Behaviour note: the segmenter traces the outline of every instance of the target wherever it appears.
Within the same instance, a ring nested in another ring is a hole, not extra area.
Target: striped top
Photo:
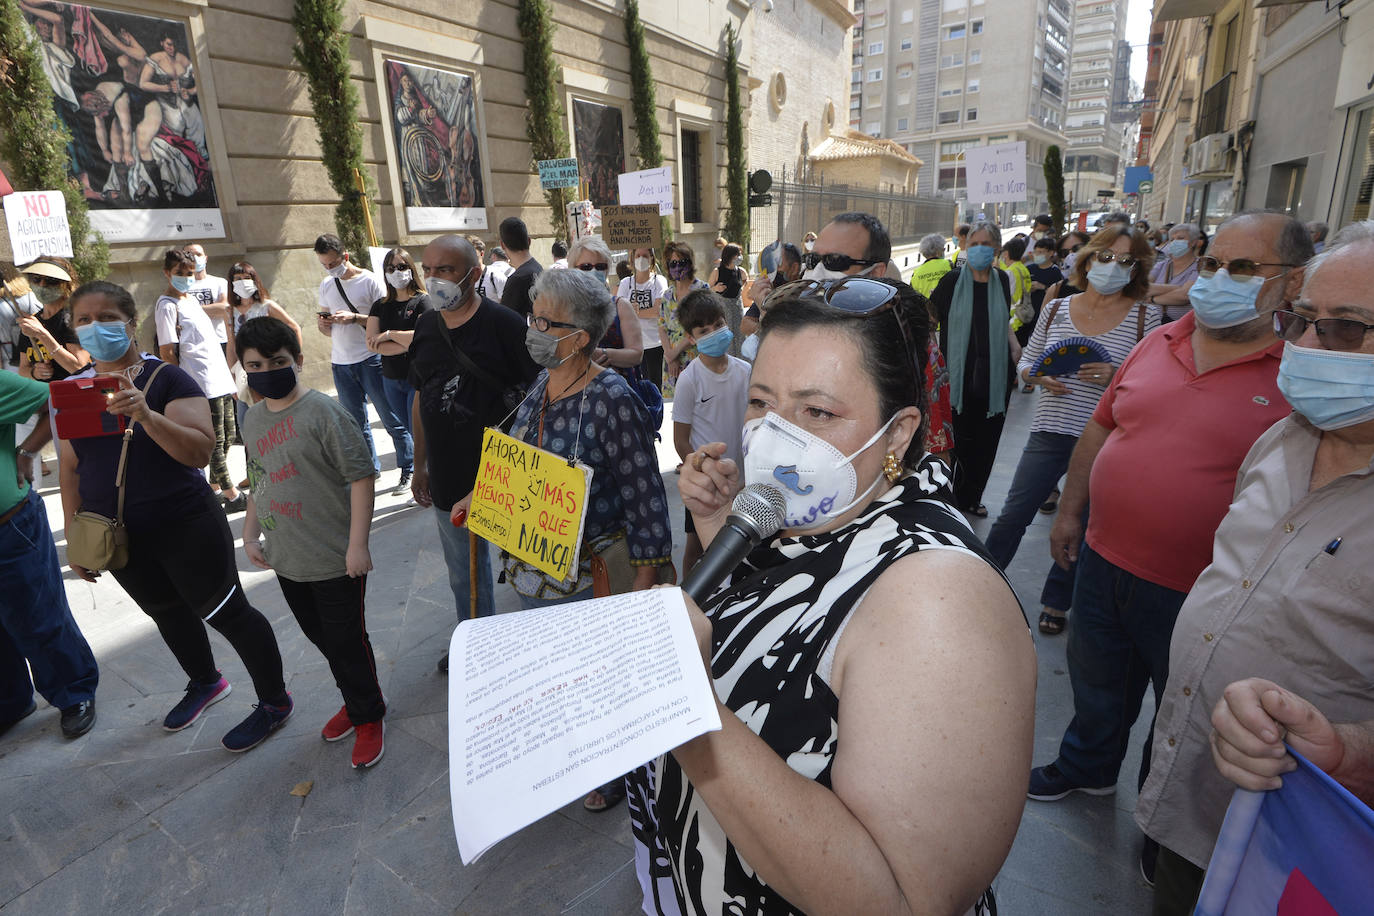
[[[1107,332],[1096,335],[1086,335],[1074,325],[1069,304],[1071,297],[1064,297],[1044,304],[1038,321],[1018,364],[1018,374],[1037,365],[1049,344],[1073,337],[1088,336],[1102,344],[1111,355],[1111,362],[1118,367],[1140,340],[1138,310],[1143,308],[1145,315],[1143,333],[1147,334],[1161,325],[1161,310],[1156,306],[1139,303],[1129,311],[1121,323]],[[1081,381],[1074,375],[1059,378],[1068,386],[1068,394],[1055,395],[1038,388],[1031,431],[1055,433],[1079,437],[1091,416],[1106,386]]]

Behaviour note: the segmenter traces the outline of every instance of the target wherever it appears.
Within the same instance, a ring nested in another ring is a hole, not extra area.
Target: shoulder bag
[[[131,423],[125,430],[116,474],[117,500],[116,517],[112,519],[91,511],[77,511],[66,531],[68,563],[92,571],[119,570],[128,564],[128,534],[123,523],[123,513],[128,452],[135,427]],[[167,364],[163,362],[157,367],[142,390],[148,392],[157,376]]]
[[[504,425],[507,432],[515,410],[524,400],[529,390],[525,386],[518,384],[513,385],[505,384],[480,367],[453,343],[450,330],[444,322],[441,315],[435,311],[436,321],[440,335],[463,369],[470,375],[487,387],[500,394],[503,412],[509,414]]]

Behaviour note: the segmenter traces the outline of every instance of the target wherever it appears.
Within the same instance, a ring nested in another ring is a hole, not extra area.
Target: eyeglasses
[[[584,263],[575,265],[577,269],[584,271],[593,271],[591,270],[607,271],[609,267],[608,262],[599,262],[595,263]]]
[[[1244,278],[1252,277],[1259,274],[1260,268],[1272,266],[1276,267],[1291,268],[1298,265],[1275,262],[1257,262],[1250,259],[1241,258],[1228,261],[1223,261],[1211,256],[1202,256],[1197,259],[1198,272],[1200,276],[1210,278],[1221,268],[1226,268],[1230,276]]]
[[[573,330],[580,330],[579,326],[569,323],[556,321],[530,313],[527,317],[527,326],[534,328],[542,333],[547,333],[550,328],[561,328]]]
[[[808,252],[803,255],[802,260],[806,269],[813,269],[819,264],[823,264],[827,269],[837,271],[845,271],[856,265],[868,266],[885,263],[887,259],[856,259],[840,253],[834,253],[818,254],[814,252]]]
[[[63,281],[45,275],[25,274],[25,277],[31,286],[35,285],[47,287],[56,287],[62,285]]]
[[[800,280],[786,283],[776,288],[765,300],[763,308],[766,313],[772,306],[773,301],[781,297],[792,299],[820,298],[828,306],[856,317],[866,318],[889,310],[893,311],[905,345],[904,349],[917,384],[924,384],[924,377],[917,365],[915,356],[912,352],[912,340],[900,311],[896,307],[899,288],[876,279],[857,277],[848,277],[837,280]]]
[[[1138,263],[1138,259],[1130,255],[1118,254],[1111,251],[1104,250],[1096,252],[1095,256],[1096,260],[1102,263],[1110,263],[1114,261],[1118,264],[1128,269],[1133,267]]]
[[[678,268],[691,267],[693,262],[681,259],[674,259],[667,262],[667,267],[671,269],[674,268]]]
[[[1296,342],[1304,335],[1308,326],[1313,326],[1321,343],[1334,350],[1356,350],[1362,346],[1365,336],[1374,326],[1354,319],[1338,318],[1310,319],[1289,310],[1274,311],[1274,329],[1277,336],[1285,341]]]

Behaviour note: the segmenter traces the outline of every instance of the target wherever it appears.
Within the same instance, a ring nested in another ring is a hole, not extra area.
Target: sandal
[[[1056,512],[1061,494],[1057,487],[1051,493],[1049,497],[1039,508],[1039,512],[1043,514],[1052,514]]]
[[[1043,635],[1059,635],[1064,631],[1066,624],[1066,614],[1052,613],[1047,609],[1040,614],[1038,621],[1038,628]]]
[[[989,514],[987,507],[983,504],[979,504],[965,510],[966,514],[978,518],[987,518]]]
[[[596,813],[604,812],[617,805],[625,799],[626,795],[624,778],[619,778],[598,788],[584,798],[583,805],[585,810]]]

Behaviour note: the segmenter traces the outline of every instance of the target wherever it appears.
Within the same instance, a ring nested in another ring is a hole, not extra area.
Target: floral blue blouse
[[[617,537],[627,537],[631,565],[660,565],[671,560],[672,544],[666,498],[649,421],[642,403],[618,372],[602,370],[580,392],[544,407],[547,371],[540,372],[517,411],[510,435],[556,454],[577,459],[593,469],[583,539],[597,551]],[[503,560],[508,582],[523,596],[546,599],[574,594],[591,586],[589,551],[583,551],[576,581],[554,582],[545,574],[508,554]],[[543,438],[540,442],[540,411],[544,411]]]

